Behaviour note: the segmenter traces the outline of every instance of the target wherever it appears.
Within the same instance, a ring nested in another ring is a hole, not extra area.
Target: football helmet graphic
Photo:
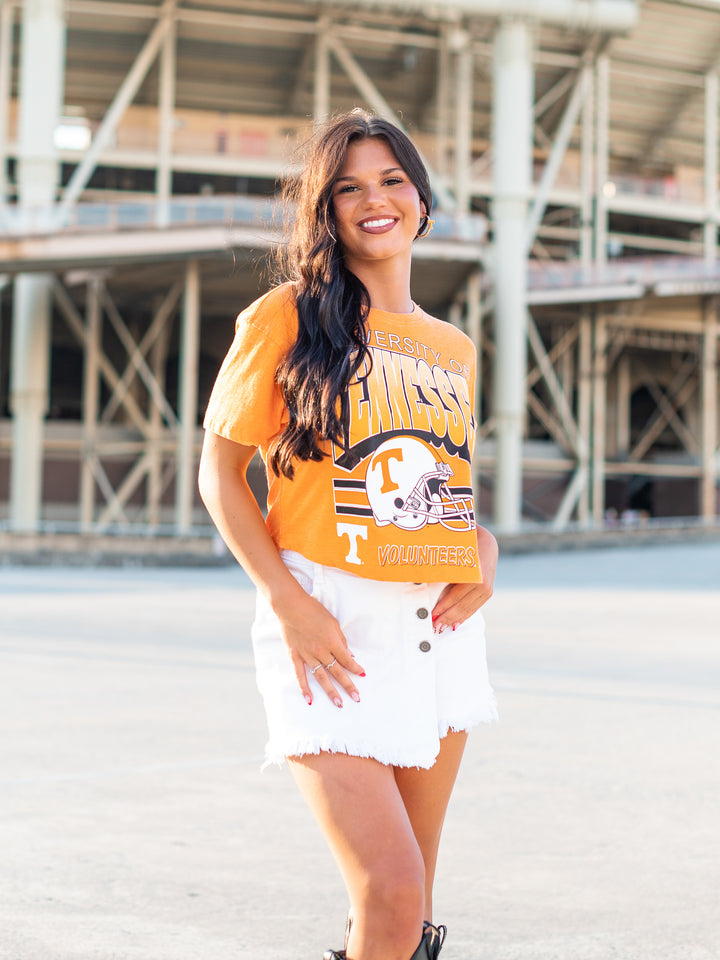
[[[370,459],[366,475],[366,491],[375,521],[380,527],[392,523],[406,531],[418,530],[428,523],[440,523],[446,528],[460,531],[475,530],[472,495],[468,488],[454,492],[448,487],[448,481],[453,474],[450,465],[438,459],[429,446],[416,438],[407,436],[388,440],[380,445]]]

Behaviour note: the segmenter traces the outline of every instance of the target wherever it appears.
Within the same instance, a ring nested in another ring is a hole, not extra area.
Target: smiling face
[[[383,138],[373,137],[352,142],[348,147],[345,162],[333,187],[332,200],[338,236],[348,268],[354,272],[374,262],[396,259],[404,263],[409,261],[412,244],[426,211],[417,189]]]

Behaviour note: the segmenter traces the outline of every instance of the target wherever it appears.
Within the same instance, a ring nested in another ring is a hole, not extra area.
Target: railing
[[[52,223],[52,210],[22,210],[22,218],[16,213],[10,223],[0,224],[0,236],[17,237],[63,232],[80,233],[108,232],[222,225],[229,227],[250,225],[272,230],[282,229],[283,212],[281,203],[273,198],[242,196],[200,196],[174,197],[164,203],[153,197],[108,202],[80,203],[73,208],[62,228],[49,229],[47,225]],[[478,243],[485,239],[487,221],[483,215],[455,215],[433,212],[435,223],[433,239],[461,241]]]
[[[639,284],[647,288],[655,288],[663,284],[674,284],[685,287],[697,286],[697,290],[687,289],[678,289],[677,293],[688,292],[713,292],[708,288],[717,286],[720,292],[720,262],[707,263],[703,259],[677,256],[657,258],[627,258],[602,265],[594,264],[589,267],[584,267],[576,261],[570,262],[534,262],[529,265],[528,286],[530,290],[552,288],[561,289],[577,287],[631,284]]]

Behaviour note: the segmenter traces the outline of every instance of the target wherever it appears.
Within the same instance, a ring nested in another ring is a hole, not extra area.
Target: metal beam
[[[711,298],[704,301],[704,331],[702,341],[701,408],[701,438],[702,468],[701,491],[701,515],[706,522],[711,522],[716,518],[718,511],[718,448],[720,441],[718,430],[718,345],[719,329],[717,312],[718,308],[717,298]]]
[[[533,205],[528,217],[525,240],[526,252],[530,250],[534,241],[538,227],[543,217],[551,189],[554,184],[580,113],[581,108],[590,89],[589,79],[592,67],[587,64],[578,77],[558,128],[551,152],[545,165],[536,193]]]
[[[332,51],[342,68],[364,98],[377,114],[404,129],[397,115],[362,68],[357,62],[345,44],[330,31],[327,36],[328,43]],[[427,159],[422,157],[429,174],[433,194],[439,208],[448,211],[454,210],[456,206],[454,199]]]
[[[137,343],[128,329],[109,294],[107,287],[103,284],[101,291],[101,300],[108,317],[120,341],[127,352],[129,365],[134,367],[156,406],[161,411],[169,426],[175,426],[178,422],[175,413],[163,393],[144,357],[137,347]]]
[[[176,488],[176,528],[178,533],[187,534],[191,532],[194,494],[196,487],[195,441],[197,427],[198,367],[200,328],[200,310],[201,298],[199,265],[197,259],[187,263],[181,333],[179,383],[179,435],[177,451]]]
[[[650,421],[628,457],[632,461],[639,462],[668,424],[688,452],[693,455],[699,452],[699,446],[696,439],[679,417],[678,413],[697,388],[697,382],[694,377],[697,364],[696,357],[690,357],[682,365],[673,378],[667,389],[667,394],[662,391],[654,374],[645,364],[641,364],[645,372],[644,383],[655,401],[658,409]]]
[[[631,396],[632,392],[631,359],[629,353],[623,352],[618,359],[616,374],[617,381],[616,385],[615,402],[616,432],[615,454],[618,459],[626,459],[629,455],[631,439]]]
[[[323,123],[330,117],[331,107],[331,79],[330,46],[328,41],[329,31],[329,19],[323,16],[318,23],[318,30],[315,38],[314,51],[314,104],[313,115],[316,123]]]
[[[720,80],[717,69],[706,74],[705,103],[705,140],[704,144],[705,162],[705,201],[704,252],[705,261],[708,267],[713,267],[717,261],[718,251],[718,162],[719,139],[718,134],[718,116],[720,96]]]
[[[306,112],[305,103],[305,88],[308,76],[314,71],[315,53],[315,39],[306,39],[300,62],[297,69],[288,100],[286,110],[289,115],[298,115]]]
[[[436,159],[438,172],[441,177],[446,177],[449,173],[448,155],[451,138],[451,86],[450,82],[452,57],[451,44],[451,37],[454,30],[450,25],[446,24],[441,28],[440,46],[437,58],[437,67],[435,105],[436,121],[435,125]]]
[[[561,384],[549,359],[532,316],[528,311],[527,318],[528,340],[551,396],[566,435],[570,445],[578,456],[584,451],[585,443],[585,438],[580,435],[567,399]]]
[[[70,329],[84,349],[87,335],[83,321],[74,304],[59,280],[55,276],[53,287],[53,294],[55,302],[66,321]],[[131,394],[127,394],[123,400],[123,405],[130,418],[146,440],[150,435],[149,426],[137,404]],[[120,379],[115,369],[102,351],[98,355],[98,363],[100,371],[111,389],[116,389]]]
[[[64,192],[56,213],[57,225],[63,225],[91,176],[103,151],[106,147],[127,107],[132,101],[159,51],[161,45],[170,30],[177,0],[164,0],[158,20],[115,96],[93,139],[92,143],[74,173]]]
[[[591,472],[592,506],[593,525],[597,528],[603,527],[605,504],[605,481],[607,386],[606,380],[607,320],[603,315],[596,315],[594,322],[594,337],[592,371],[593,408],[592,413],[592,442],[590,468]]]
[[[471,179],[473,116],[473,56],[469,34],[457,30],[455,35],[456,57],[455,136],[455,195],[458,213],[471,212]]]
[[[110,422],[127,394],[130,384],[138,371],[140,362],[156,342],[175,309],[182,290],[183,284],[182,280],[177,280],[171,287],[157,309],[150,325],[140,341],[133,348],[129,354],[126,368],[116,387],[113,391],[102,414],[102,421],[106,423]],[[161,395],[165,396],[164,391],[154,372],[153,378]],[[153,404],[153,410],[161,414],[163,409],[157,404]]]
[[[590,525],[590,465],[589,444],[592,428],[592,321],[588,311],[584,309],[580,315],[578,337],[578,382],[577,419],[579,434],[586,439],[585,449],[580,458],[580,464],[586,467],[588,474],[588,482],[581,491],[577,509],[578,523],[583,527]]]
[[[6,196],[8,184],[7,179],[7,162],[9,111],[11,88],[12,62],[12,36],[14,21],[14,6],[7,0],[1,0],[0,5],[0,222],[8,223],[10,211],[7,202]]]
[[[167,227],[170,222],[170,201],[172,193],[172,155],[174,124],[176,69],[176,24],[174,19],[170,18],[160,52],[158,123],[158,159],[156,177],[156,190],[158,200],[156,214],[156,222],[158,227]]]
[[[598,266],[604,266],[607,260],[607,209],[605,187],[608,179],[609,159],[609,60],[607,54],[603,54],[598,57],[596,64],[596,96],[595,187],[594,260]]]
[[[591,266],[593,254],[593,246],[594,142],[595,72],[591,71],[588,78],[589,88],[584,99],[581,126],[581,140],[580,209],[580,235],[579,254],[582,267],[587,270]]]
[[[588,468],[579,464],[567,487],[553,519],[552,528],[555,532],[566,529],[571,518],[572,514],[579,502],[581,495],[588,485]]]
[[[86,299],[86,331],[84,349],[83,388],[83,449],[81,467],[80,498],[80,519],[82,528],[90,529],[94,517],[95,503],[95,472],[92,461],[95,456],[99,407],[99,391],[100,383],[99,358],[101,350],[101,330],[102,316],[100,300],[100,278],[95,274],[88,281]]]

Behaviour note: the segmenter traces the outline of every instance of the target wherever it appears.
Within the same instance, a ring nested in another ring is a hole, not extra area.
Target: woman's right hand
[[[340,709],[344,705],[338,688],[343,689],[354,701],[359,702],[360,696],[351,675],[365,676],[364,668],[354,659],[338,622],[320,602],[305,592],[298,583],[299,591],[279,609],[274,607],[281,625],[282,635],[290,657],[300,689],[308,705],[312,705],[313,697],[308,676],[312,674],[329,699]]]
[[[236,443],[206,430],[201,459],[199,481],[202,498],[217,528],[228,546],[260,591],[265,595],[280,621],[284,640],[291,658],[300,689],[308,704],[312,703],[308,671],[315,671],[313,675],[329,698],[340,708],[343,704],[338,688],[345,690],[355,701],[360,699],[351,675],[364,675],[364,671],[351,654],[338,622],[322,604],[306,592],[285,566],[268,532],[265,522],[247,482],[246,472],[256,448]]]

